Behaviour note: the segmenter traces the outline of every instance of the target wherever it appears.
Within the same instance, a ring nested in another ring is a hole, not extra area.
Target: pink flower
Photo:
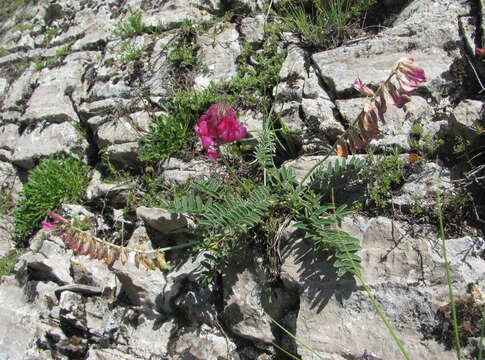
[[[208,149],[207,151],[207,155],[209,158],[211,162],[215,163],[217,159],[219,154],[217,149]]]
[[[410,58],[404,58],[399,60],[395,69],[396,74],[399,82],[404,91],[411,91],[417,88],[418,84],[426,81],[425,75],[423,69],[414,65],[414,59]]]
[[[236,118],[234,109],[224,104],[213,104],[208,109],[207,114],[201,115],[195,127],[195,130],[201,142],[203,148],[207,150],[207,155],[212,162],[216,161],[219,153],[218,148],[221,144],[233,142],[245,137],[247,132],[246,128],[238,123]]]
[[[411,100],[409,97],[407,92],[402,89],[397,89],[392,83],[388,82],[382,86],[382,99],[395,105],[396,107],[401,108],[407,103]]]
[[[361,93],[362,94],[368,96],[372,96],[374,95],[374,91],[371,89],[361,81],[361,80],[358,76],[352,85],[354,89],[355,89]]]
[[[47,231],[51,231],[57,227],[57,225],[53,223],[45,221],[40,222],[42,223],[43,230]]]

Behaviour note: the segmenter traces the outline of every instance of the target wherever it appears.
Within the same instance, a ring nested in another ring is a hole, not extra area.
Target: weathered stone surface
[[[40,125],[31,130],[26,130],[18,139],[15,150],[12,156],[12,162],[18,166],[27,169],[31,169],[39,159],[52,155],[70,154],[82,158],[84,157],[88,146],[87,142],[77,131],[70,122],[65,122],[60,124],[50,124],[45,127]]]
[[[2,359],[23,359],[24,352],[35,342],[35,324],[37,320],[38,312],[34,304],[28,302],[23,290],[12,275],[8,277],[2,277],[0,284],[0,346]]]
[[[10,86],[5,98],[3,105],[3,108],[8,110],[23,111],[24,108],[27,101],[34,90],[39,74],[32,70],[28,69],[23,72],[21,76]]]
[[[14,124],[5,124],[0,126],[0,161],[7,161],[11,160],[11,155],[15,148],[15,144],[19,137],[18,126]]]
[[[286,80],[291,77],[292,78],[303,78],[306,73],[306,60],[307,54],[304,50],[299,47],[291,44],[288,48],[288,53],[286,58],[279,73],[280,80]]]
[[[185,21],[191,21],[198,22],[209,19],[210,17],[208,10],[214,9],[216,5],[213,0],[208,1],[210,5],[209,9],[200,8],[198,0],[174,0],[156,7],[152,10],[144,11],[142,15],[142,22],[150,26],[161,26],[166,29],[171,29],[177,27]]]
[[[148,128],[150,121],[150,114],[145,111],[141,111],[136,113],[127,115],[123,117],[114,119],[111,121],[106,122],[102,124],[97,128],[98,144],[101,147],[105,147],[114,144],[118,144],[137,141],[139,138],[143,137]]]
[[[210,178],[214,172],[220,169],[204,160],[194,160],[187,162],[174,158],[170,158],[161,165],[166,182],[170,184],[183,183],[192,178],[199,179]]]
[[[208,87],[211,81],[216,82],[222,80],[228,80],[237,74],[236,60],[241,52],[241,48],[238,41],[239,34],[236,28],[235,24],[219,24],[218,27],[223,26],[222,31],[215,36],[201,35],[197,40],[201,47],[198,56],[203,64],[205,64],[208,69],[201,74],[197,75],[194,81],[197,88],[202,89]]]
[[[218,359],[239,360],[239,357],[234,352],[236,347],[234,343],[218,332],[206,325],[203,325],[199,327],[195,326],[179,329],[175,343],[174,352],[172,356],[172,360],[178,360],[191,359],[195,360]]]
[[[266,316],[264,308],[261,300],[263,296],[263,289],[255,274],[247,269],[239,271],[234,271],[228,274],[224,278],[225,288],[224,295],[225,305],[223,313],[225,321],[233,333],[246,339],[258,342],[271,343],[275,340],[271,327],[272,323],[270,319]]]
[[[139,160],[138,156],[140,148],[140,144],[137,142],[128,142],[125,143],[110,145],[106,148],[105,154],[110,161],[117,166],[121,168],[135,168],[141,165],[143,163]]]
[[[413,1],[401,12],[391,28],[381,32],[379,37],[363,41],[359,43],[322,52],[313,55],[313,60],[317,65],[323,78],[327,84],[336,94],[340,94],[352,91],[351,85],[356,77],[360,77],[366,84],[376,85],[385,80],[396,61],[405,56],[414,58],[417,64],[425,70],[428,82],[423,85],[437,98],[441,97],[440,92],[453,81],[453,77],[449,76],[454,57],[462,57],[459,53],[449,54],[444,49],[450,44],[461,42],[457,22],[449,20],[465,14],[469,11],[468,5],[459,0],[453,1],[442,0],[433,2],[425,1]],[[425,13],[426,21],[422,20]]]
[[[9,216],[2,215],[0,218],[0,257],[4,256],[8,252],[14,249],[13,237],[14,223],[14,218]]]
[[[241,21],[240,32],[246,42],[258,42],[264,40],[264,28],[265,18],[266,18],[264,14],[258,14],[253,17],[249,17],[245,18]]]
[[[82,296],[76,293],[68,291],[61,292],[59,303],[60,313],[60,318],[66,321],[73,326],[81,330],[86,330],[85,308]]]
[[[86,189],[86,199],[89,201],[93,201],[101,199],[104,201],[108,201],[111,205],[115,206],[119,206],[126,203],[128,193],[130,186],[126,184],[122,184],[102,183],[102,176],[100,172],[95,170],[93,173],[91,180]]]
[[[485,120],[485,106],[482,101],[472,100],[464,100],[457,105],[452,114],[449,121],[449,125],[450,133],[455,136],[460,136],[466,139],[471,140],[475,138],[478,134],[477,127],[484,118]]]
[[[121,265],[120,261],[115,262],[113,269],[114,273],[121,284],[121,290],[128,298],[131,304],[137,306],[141,306],[149,312],[157,312],[161,307],[161,295],[166,285],[166,279],[164,278],[159,270],[148,271],[136,268],[132,254],[130,254],[129,262],[125,265]]]
[[[191,220],[182,214],[173,213],[165,209],[159,208],[150,208],[142,206],[137,208],[136,211],[137,217],[145,222],[147,225],[161,233],[169,233],[186,232],[190,226],[194,226]]]
[[[37,236],[37,240],[32,240],[35,246],[40,245],[40,249],[36,252],[30,252],[20,257],[17,265],[20,267],[26,266],[34,272],[36,278],[44,280],[50,280],[58,283],[62,285],[72,283],[73,279],[70,273],[70,263],[69,259],[70,255],[59,245],[55,242],[50,240],[41,241],[41,245],[36,242],[39,241],[38,237],[43,235],[40,232]]]
[[[392,199],[393,203],[400,206],[404,206],[408,208],[417,207],[417,210],[426,211],[432,211],[436,206],[436,194],[439,193],[452,197],[455,192],[450,171],[432,162],[428,162],[420,166],[415,166],[412,174],[407,178],[405,183],[400,190],[400,194]]]
[[[422,341],[426,334],[420,332],[436,325],[435,317],[437,293],[423,293],[417,285],[425,281],[431,281],[438,269],[433,259],[433,243],[426,239],[430,234],[421,234],[422,237],[410,237],[403,224],[381,217],[370,220],[362,217],[345,220],[343,228],[360,239],[363,247],[361,252],[363,276],[373,292],[390,321],[396,326],[400,338],[406,338],[406,347],[413,358],[440,359],[452,359],[454,355],[451,351],[445,351],[444,347],[433,340]],[[282,267],[284,283],[291,287],[298,286],[300,294],[300,305],[296,327],[296,335],[322,356],[351,354],[355,356],[361,356],[363,349],[379,358],[397,358],[401,356],[397,347],[389,338],[389,334],[383,323],[376,315],[373,307],[363,289],[350,280],[344,280],[337,282],[335,270],[331,264],[325,261],[311,262],[315,255],[311,250],[312,244],[301,239],[301,235],[290,228],[287,234],[287,248],[283,250],[284,258]],[[306,349],[298,344],[298,351],[303,359],[311,359],[313,355]]]

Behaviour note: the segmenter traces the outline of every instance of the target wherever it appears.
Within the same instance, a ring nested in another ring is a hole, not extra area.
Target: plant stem
[[[437,206],[439,225],[439,229],[440,237],[442,241],[443,254],[449,292],[450,299],[450,303],[452,319],[452,324],[455,341],[455,348],[458,360],[461,360],[461,348],[458,329],[457,317],[455,300],[453,287],[452,284],[451,270],[449,264],[447,252],[445,236],[442,210],[441,195],[437,190]]]
[[[339,142],[337,140],[329,151],[328,151],[326,156],[321,160],[316,163],[306,174],[303,178],[298,186],[296,191],[300,191],[306,179],[312,174],[314,170],[330,157],[335,151]],[[356,124],[363,110],[362,110],[356,118],[345,131],[341,136],[345,137],[348,133]],[[376,91],[372,97],[368,100],[371,104],[378,96],[380,96],[382,91],[383,91],[381,85]],[[384,83],[385,84],[391,80],[395,73],[393,69]]]
[[[242,189],[246,190],[246,186],[239,178],[232,167],[227,160],[223,154],[221,154],[220,158],[222,159],[226,167],[226,168],[230,174],[239,184],[242,188]]]

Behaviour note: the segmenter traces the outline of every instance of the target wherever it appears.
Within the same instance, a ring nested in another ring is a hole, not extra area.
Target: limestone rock
[[[403,206],[409,209],[414,206],[426,211],[432,211],[436,206],[436,196],[437,192],[452,197],[455,192],[450,171],[432,162],[428,162],[420,166],[415,166],[413,174],[408,177],[405,183],[400,190],[400,194],[392,199],[393,203],[399,206]]]
[[[101,174],[99,171],[93,171],[93,174],[91,180],[86,189],[86,199],[89,201],[95,201],[101,199],[104,201],[108,201],[111,205],[116,206],[120,206],[126,203],[127,198],[130,185],[120,184],[102,183]]]
[[[485,108],[482,101],[472,100],[464,100],[458,104],[458,106],[454,109],[449,121],[451,135],[462,137],[469,140],[473,140],[478,134],[477,128],[476,128],[485,117]]]
[[[2,257],[10,251],[14,249],[13,236],[12,236],[14,228],[14,218],[9,216],[5,216],[1,215],[0,218],[0,257]]]
[[[29,269],[35,272],[35,276],[40,279],[49,280],[62,284],[62,285],[72,283],[73,280],[70,274],[70,267],[69,256],[64,249],[63,249],[55,242],[48,240],[42,242],[40,250],[34,253],[30,252],[20,257],[19,261],[17,265],[22,267],[24,263]]]
[[[360,77],[363,82],[375,86],[386,79],[394,64],[405,55],[415,59],[417,65],[425,70],[427,81],[423,86],[431,92],[438,99],[442,90],[454,80],[449,75],[454,56],[459,57],[460,53],[448,54],[443,50],[449,44],[461,41],[457,21],[449,21],[467,13],[467,7],[459,1],[439,1],[435,2],[413,1],[401,12],[391,28],[383,31],[377,37],[354,44],[314,54],[313,59],[317,65],[323,78],[329,87],[338,95],[348,93],[352,91],[351,85],[356,77]],[[424,13],[428,21],[422,21]]]
[[[18,126],[14,124],[5,124],[0,127],[0,160],[4,160],[7,161],[11,160],[11,155],[15,148],[14,144],[15,144],[19,137],[18,130]]]
[[[82,296],[76,293],[65,291],[61,293],[59,302],[60,314],[60,318],[66,321],[73,326],[81,330],[86,330],[85,308]]]
[[[137,208],[136,211],[137,217],[141,219],[149,226],[161,233],[172,233],[183,232],[187,231],[188,227],[193,225],[192,221],[185,216],[181,214],[177,214],[161,208],[150,208],[142,206]]]
[[[285,255],[282,266],[284,284],[291,288],[297,285],[300,295],[300,306],[296,323],[296,335],[322,356],[350,355],[361,356],[363,349],[379,358],[397,358],[401,355],[398,349],[392,341],[388,341],[389,334],[383,323],[376,315],[373,307],[364,291],[350,278],[336,282],[336,273],[332,264],[326,261],[310,262],[316,255],[311,251],[312,246],[310,242],[301,239],[302,234],[288,227],[286,238],[287,247],[282,251]],[[406,348],[415,358],[440,359],[453,359],[453,352],[445,350],[443,346],[430,339],[423,342],[422,329],[430,329],[435,326],[436,294],[423,293],[417,285],[422,281],[429,280],[435,268],[432,252],[432,242],[425,240],[427,234],[422,234],[423,238],[410,237],[406,232],[405,225],[385,218],[366,219],[360,216],[344,221],[343,229],[360,239],[363,247],[361,252],[363,276],[392,324],[396,324],[400,338],[406,337]],[[297,344],[302,359],[311,359],[313,355],[306,349]]]
[[[210,19],[210,14],[205,9],[200,7],[197,0],[174,0],[154,8],[155,9],[143,12],[142,17],[142,22],[150,26],[161,26],[166,29],[172,29],[180,25],[185,21],[191,21],[198,22]],[[209,10],[214,9],[216,5],[213,0],[208,1],[209,6]]]
[[[228,80],[237,75],[236,59],[242,51],[238,42],[239,33],[236,29],[235,24],[222,24],[223,30],[214,36],[202,35],[196,40],[202,46],[198,55],[203,64],[207,65],[207,70],[203,74],[199,74],[195,79],[195,84],[198,89],[207,88],[211,81],[216,82],[222,80]]]
[[[387,111],[384,115],[385,122],[379,122],[379,127],[381,132],[377,138],[371,141],[370,147],[375,149],[384,150],[391,148],[399,148],[405,151],[410,151],[409,139],[412,127],[416,123],[430,123],[432,114],[431,107],[425,100],[420,97],[414,96],[408,104],[400,110],[392,105],[388,105]],[[348,123],[352,123],[362,111],[366,99],[361,98],[345,100],[337,100],[336,103],[341,115]]]
[[[52,155],[56,155],[69,154],[83,158],[88,146],[87,142],[77,131],[70,122],[64,122],[59,124],[51,124],[47,126],[37,126],[32,130],[26,130],[18,139],[15,150],[12,156],[12,162],[18,166],[26,169],[30,169],[34,167],[36,162],[45,157]]]
[[[28,302],[23,289],[19,285],[13,276],[1,278],[0,285],[0,347],[2,355],[5,359],[23,359],[24,353],[35,341],[35,323],[38,315],[38,311],[34,304]]]
[[[219,358],[231,360],[239,360],[239,358],[234,352],[236,347],[234,343],[205,324],[199,327],[194,326],[185,328],[183,328],[178,332],[172,357],[173,360],[194,359],[194,360],[217,359]]]
[[[231,272],[224,277],[225,287],[224,297],[225,303],[224,312],[224,318],[226,323],[233,333],[243,338],[258,342],[271,343],[276,340],[271,329],[272,322],[266,315],[261,301],[263,289],[257,279],[256,275],[246,268],[240,272],[235,273]]]
[[[118,144],[137,141],[139,138],[143,137],[149,126],[150,120],[150,115],[146,111],[142,111],[133,114],[127,115],[124,117],[118,118],[111,121],[105,122],[97,128],[98,144],[101,147],[105,147],[114,144]]]
[[[210,178],[213,172],[218,170],[215,166],[204,160],[198,160],[194,159],[189,162],[185,162],[175,158],[170,158],[161,165],[166,182],[169,184],[183,183],[190,179],[199,179]]]
[[[249,17],[242,19],[241,24],[240,31],[246,42],[258,42],[264,40],[264,30],[265,14],[258,14],[253,17]]]

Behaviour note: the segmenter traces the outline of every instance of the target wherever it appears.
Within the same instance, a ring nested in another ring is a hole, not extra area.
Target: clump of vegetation
[[[18,250],[11,250],[4,255],[5,256],[0,257],[0,277],[12,274],[15,264],[20,256],[22,255],[22,251]]]
[[[60,158],[48,158],[44,160],[34,169],[30,172],[28,180],[21,193],[21,198],[18,202],[12,213],[15,218],[15,227],[14,231],[16,244],[21,244],[25,243],[33,232],[39,228],[40,222],[46,215],[46,211],[50,210],[54,210],[63,203],[79,202],[84,196],[84,192],[90,177],[90,172],[89,168],[78,160],[70,157]]]
[[[395,150],[391,155],[378,156],[370,154],[368,158],[368,167],[363,172],[368,181],[368,194],[370,199],[374,205],[380,208],[386,207],[392,197],[392,192],[403,183],[405,170],[405,161],[399,157],[399,152]]]
[[[135,36],[140,35],[150,30],[143,22],[142,19],[142,13],[139,11],[132,11],[130,8],[129,10],[131,14],[126,21],[116,24],[113,33],[123,39],[129,38]]]
[[[283,29],[289,31],[299,34],[304,44],[313,48],[326,48],[338,46],[345,40],[351,37],[357,28],[361,28],[362,17],[371,6],[375,4],[375,0],[301,0],[297,1],[291,0],[284,0],[279,2],[276,8],[276,12],[282,22]]]

